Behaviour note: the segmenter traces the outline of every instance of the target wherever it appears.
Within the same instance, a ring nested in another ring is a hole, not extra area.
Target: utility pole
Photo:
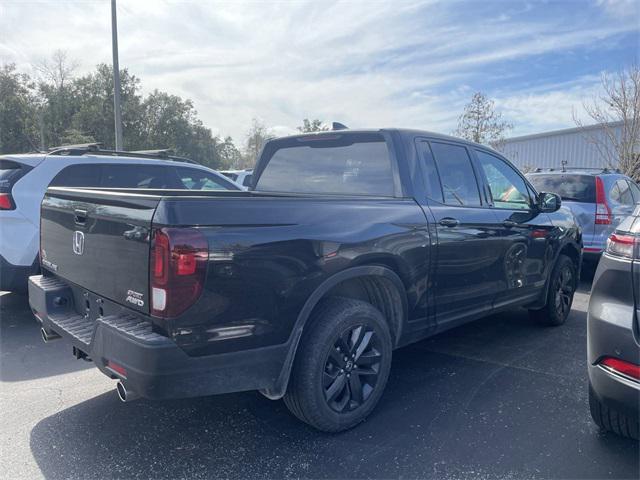
[[[115,132],[115,150],[123,150],[122,122],[121,113],[121,103],[120,94],[121,90],[118,54],[117,23],[116,4],[116,0],[112,0],[111,3],[112,25],[112,43],[113,65],[114,91],[114,110]]]

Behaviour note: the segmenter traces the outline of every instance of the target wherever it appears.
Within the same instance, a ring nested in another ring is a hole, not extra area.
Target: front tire
[[[564,324],[570,312],[574,296],[578,281],[576,266],[570,257],[561,254],[558,259],[550,277],[550,282],[545,306],[541,309],[537,310],[530,310],[530,315],[539,323],[550,326],[558,326]]]
[[[297,352],[287,392],[284,398],[285,404],[296,417],[321,431],[336,432],[347,430],[362,422],[372,411],[381,397],[389,375],[392,352],[392,342],[389,328],[381,312],[368,303],[362,301],[338,297],[322,300],[309,322],[309,326],[305,331]]]

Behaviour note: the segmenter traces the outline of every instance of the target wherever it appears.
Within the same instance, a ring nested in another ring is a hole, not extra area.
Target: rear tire
[[[545,306],[541,309],[537,310],[530,310],[530,316],[538,322],[544,325],[553,326],[558,326],[564,324],[570,312],[573,299],[578,282],[576,266],[570,257],[561,254],[558,258],[549,280],[549,287]]]
[[[382,395],[389,375],[392,352],[392,342],[389,328],[381,312],[368,303],[362,301],[338,297],[333,297],[325,300],[317,307],[305,331],[297,352],[287,392],[284,398],[285,404],[296,417],[319,430],[327,432],[337,432],[349,429],[361,422],[371,413]]]
[[[608,407],[599,401],[593,390],[592,386],[589,384],[589,400],[590,412],[593,420],[601,429],[612,432],[621,436],[638,440],[639,438],[639,422],[620,413]]]

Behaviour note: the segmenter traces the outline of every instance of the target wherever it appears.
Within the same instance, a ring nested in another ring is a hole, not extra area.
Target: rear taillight
[[[632,259],[633,258],[638,258],[639,251],[640,239],[632,235],[627,235],[618,233],[614,233],[607,239],[606,252],[611,255]]]
[[[600,363],[601,366],[603,366],[612,371],[635,380],[640,380],[640,366],[635,364],[611,357],[605,357]]]
[[[10,193],[0,193],[0,210],[10,210],[14,209],[14,206],[12,198]]]
[[[607,225],[611,224],[612,220],[612,214],[607,202],[606,197],[603,180],[599,177],[596,177],[596,205],[595,224],[603,225]]]
[[[151,314],[158,317],[168,318],[178,316],[189,308],[199,297],[202,291],[205,279],[208,259],[208,244],[206,238],[199,230],[192,228],[162,228],[154,230],[152,242],[150,273],[151,297]]]

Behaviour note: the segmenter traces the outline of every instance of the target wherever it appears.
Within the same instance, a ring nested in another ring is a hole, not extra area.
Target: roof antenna
[[[345,130],[349,128],[345,125],[341,123],[337,122],[332,122],[332,130],[334,131],[341,130]]]

